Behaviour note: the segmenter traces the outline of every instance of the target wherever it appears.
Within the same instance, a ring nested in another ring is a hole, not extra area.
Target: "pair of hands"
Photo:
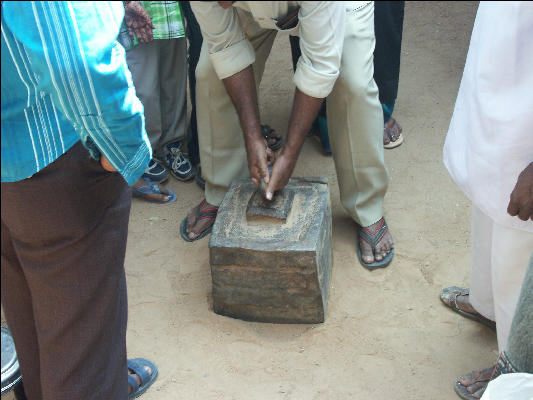
[[[140,43],[147,43],[153,40],[153,30],[155,28],[149,15],[139,1],[130,1],[124,4],[125,13],[124,20],[127,27],[129,35],[133,39],[135,35]]]
[[[275,192],[284,188],[287,184],[292,174],[297,160],[297,156],[292,156],[283,148],[277,156],[268,146],[265,139],[261,138],[259,139],[250,139],[246,141],[246,148],[248,160],[248,165],[253,183],[257,186],[262,186],[262,180],[265,185],[263,188],[265,192],[265,196],[267,200],[272,200]],[[273,165],[271,176],[269,173],[268,166]]]

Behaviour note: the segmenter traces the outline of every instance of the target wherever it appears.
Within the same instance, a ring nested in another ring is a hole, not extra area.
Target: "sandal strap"
[[[464,296],[469,295],[469,289],[462,289],[458,291],[453,293],[452,294],[452,299],[455,309],[460,310],[460,309],[457,303],[457,297],[460,296]]]
[[[134,376],[128,373],[128,383],[131,388],[131,393],[137,392],[136,391],[139,389],[139,385],[140,386],[138,382],[134,377]]]
[[[161,191],[159,184],[152,183],[151,184],[137,188],[134,191],[139,194],[163,194]]]
[[[198,209],[196,217],[196,221],[202,220],[203,219],[207,219],[216,218],[218,211],[219,207],[215,207],[204,209],[206,208],[202,208],[207,204],[207,201],[204,199],[200,205]]]
[[[139,377],[141,381],[141,385],[145,384],[146,382],[150,380],[151,376],[151,374],[146,370],[142,364],[137,361],[133,360],[127,360],[127,367],[132,371]],[[137,384],[137,389],[139,386],[137,380],[133,377],[134,376],[129,375],[129,379],[131,377]],[[127,380],[130,381],[130,379]]]
[[[380,221],[381,223],[379,229],[373,235],[366,227],[360,227],[359,231],[361,240],[366,241],[374,250],[376,246],[388,231],[388,227],[383,216]]]

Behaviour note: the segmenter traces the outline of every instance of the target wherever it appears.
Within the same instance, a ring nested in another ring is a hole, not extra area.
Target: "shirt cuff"
[[[152,156],[150,147],[147,144],[143,143],[138,149],[135,154],[123,168],[119,168],[119,172],[130,186],[134,185],[142,175],[147,167]]]
[[[218,76],[221,80],[229,77],[243,70],[247,67],[255,62],[255,54],[252,44],[246,39],[245,39],[229,47],[212,54],[210,56],[213,66]]]
[[[297,68],[293,80],[297,88],[306,95],[316,98],[325,98],[330,94],[337,79],[340,72],[333,74],[327,74],[316,71],[318,70],[313,69],[303,62],[302,63],[301,57],[297,64]]]

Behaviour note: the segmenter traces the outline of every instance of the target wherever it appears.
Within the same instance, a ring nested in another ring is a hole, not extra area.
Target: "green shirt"
[[[185,36],[185,31],[179,1],[142,1],[140,2],[151,18],[154,26],[153,35],[153,39],[168,39],[181,38]],[[139,43],[137,37],[131,38],[129,34],[125,22],[123,22],[118,39],[127,51]]]

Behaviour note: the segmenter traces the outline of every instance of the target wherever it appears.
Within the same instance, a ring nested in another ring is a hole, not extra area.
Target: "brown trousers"
[[[18,182],[1,184],[1,296],[7,322],[14,339],[28,400],[47,400],[128,399],[126,352],[127,297],[124,263],[131,198],[131,191],[119,173],[109,173],[90,157],[88,151],[78,142],[60,158],[32,177]]]

